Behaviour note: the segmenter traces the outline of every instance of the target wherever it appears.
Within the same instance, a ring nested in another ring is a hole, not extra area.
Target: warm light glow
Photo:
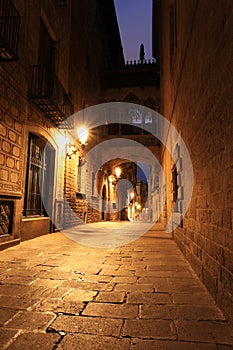
[[[85,146],[88,136],[88,129],[85,127],[79,127],[77,131],[79,140],[83,146],[84,144]]]
[[[121,168],[119,167],[118,166],[115,170],[116,177],[119,178],[121,174]]]
[[[139,204],[137,204],[137,209],[140,210],[141,209],[141,205]]]
[[[116,180],[115,179],[113,175],[110,175],[109,178],[109,182],[112,183]]]
[[[134,193],[132,191],[130,194],[130,198],[133,199],[134,197]]]

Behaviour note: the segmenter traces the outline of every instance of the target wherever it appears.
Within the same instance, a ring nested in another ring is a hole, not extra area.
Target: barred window
[[[28,156],[27,163],[26,184],[25,188],[24,211],[24,216],[35,216],[33,215],[45,216],[46,214],[45,210],[43,206],[42,197],[46,190],[46,186],[45,175],[47,159],[46,152],[43,152],[45,146],[45,142],[35,134],[29,134]]]

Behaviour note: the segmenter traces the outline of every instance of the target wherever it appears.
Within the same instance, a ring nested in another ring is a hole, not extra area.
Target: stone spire
[[[145,56],[144,45],[142,42],[140,45],[140,54],[139,58],[141,63],[143,63],[145,59]]]

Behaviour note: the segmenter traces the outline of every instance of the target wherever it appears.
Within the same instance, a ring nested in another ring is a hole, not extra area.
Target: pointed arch
[[[135,103],[136,104],[141,104],[141,102],[137,95],[131,92],[132,93],[130,93],[124,98],[123,102]]]

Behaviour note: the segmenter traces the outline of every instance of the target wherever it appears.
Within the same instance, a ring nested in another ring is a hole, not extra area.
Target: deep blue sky
[[[145,48],[145,58],[148,59],[152,58],[152,0],[114,0],[118,21],[120,32],[124,53],[125,61],[130,60],[139,60],[139,54],[140,44],[143,43]]]

